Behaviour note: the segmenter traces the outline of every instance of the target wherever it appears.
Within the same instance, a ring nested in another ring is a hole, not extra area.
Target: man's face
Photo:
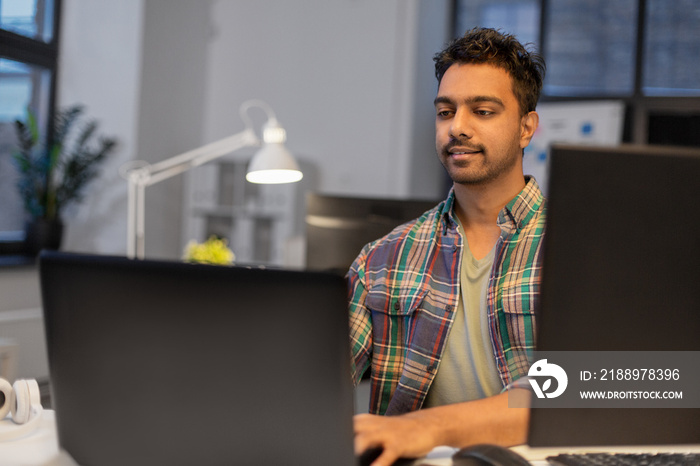
[[[486,64],[453,64],[445,73],[441,81],[435,101],[436,119],[436,147],[439,158],[454,182],[462,184],[484,184],[517,171],[522,174],[522,151],[528,144],[537,125],[537,115],[533,112],[521,118],[519,105],[512,89],[512,79],[505,70]]]

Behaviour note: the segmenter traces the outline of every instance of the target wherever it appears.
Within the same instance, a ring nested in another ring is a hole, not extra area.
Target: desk
[[[41,418],[35,426],[25,435],[12,440],[5,440],[8,434],[13,435],[23,427],[13,424],[10,419],[0,420],[0,466],[80,466],[66,453],[61,451],[58,446],[54,410],[44,410]],[[533,466],[547,466],[545,458],[565,451],[570,453],[599,451],[606,452],[612,451],[637,453],[650,452],[687,452],[700,453],[700,444],[683,446],[642,446],[620,447],[583,447],[562,449],[558,448],[530,448],[524,445],[512,448],[518,453],[530,461]],[[416,466],[451,466],[450,456],[457,450],[449,447],[437,447],[426,458],[416,461]]]
[[[70,456],[59,451],[55,423],[55,413],[51,410],[44,410],[41,417],[25,435],[19,436],[26,426],[18,426],[9,419],[0,420],[0,463],[4,466],[77,466]]]
[[[79,466],[67,453],[59,449],[56,431],[55,414],[54,410],[43,410],[41,419],[25,435],[15,436],[23,427],[15,424],[9,419],[0,420],[0,466]],[[456,449],[447,447],[438,447],[419,464],[429,466],[448,466],[452,464],[450,458]],[[16,438],[9,440],[4,439],[9,435]]]

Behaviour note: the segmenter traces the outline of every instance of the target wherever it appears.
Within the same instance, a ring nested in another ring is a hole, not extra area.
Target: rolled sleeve
[[[349,316],[351,363],[351,371],[353,383],[357,385],[370,364],[372,349],[372,319],[370,310],[365,305],[367,290],[364,283],[364,254],[361,254],[355,261],[347,274],[349,294]]]

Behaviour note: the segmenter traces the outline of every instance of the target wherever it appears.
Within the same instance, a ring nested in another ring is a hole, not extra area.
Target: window
[[[515,35],[523,44],[532,44],[539,50],[541,8],[539,0],[502,0],[498,1],[488,0],[457,0],[455,24],[456,28],[456,36],[462,35],[465,31],[479,26],[499,29]]]
[[[636,0],[592,0],[585,2],[566,0],[558,0],[549,2],[543,47],[548,66],[544,91],[545,95],[632,95],[634,88],[634,78],[636,35]]]
[[[646,31],[644,44],[642,93],[646,95],[670,96],[677,95],[700,96],[700,58],[700,0],[650,0],[647,4],[645,17]]]
[[[0,0],[0,198],[4,200],[0,205],[0,254],[16,253],[23,238],[24,210],[16,188],[16,170],[11,157],[16,145],[14,122],[17,119],[24,119],[28,108],[36,115],[41,133],[45,135],[50,131],[49,124],[53,113],[58,50],[57,30],[60,10],[60,0]]]
[[[545,56],[547,71],[541,101],[611,99],[624,100],[627,115],[623,140],[627,142],[696,145],[700,131],[700,59],[700,8],[700,0],[537,0],[455,0],[455,36],[462,35],[466,29],[477,26],[493,27],[515,35],[524,43],[532,43]],[[668,128],[684,128],[671,133]]]

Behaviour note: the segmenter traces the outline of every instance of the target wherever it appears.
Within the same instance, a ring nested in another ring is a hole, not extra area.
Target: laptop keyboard
[[[637,453],[633,454],[593,453],[586,453],[584,454],[560,454],[556,456],[551,456],[546,458],[551,465],[562,466],[659,466],[700,466],[700,453],[680,454],[682,453],[659,453],[649,454]]]

